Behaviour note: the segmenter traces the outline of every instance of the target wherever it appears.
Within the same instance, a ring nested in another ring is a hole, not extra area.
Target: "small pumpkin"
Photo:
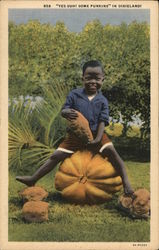
[[[125,195],[120,196],[119,201],[119,208],[122,208],[120,209],[126,212],[126,213],[134,218],[148,218],[150,213],[150,195],[149,191],[143,188],[142,188],[135,191],[133,197],[129,197],[124,194]]]
[[[26,221],[31,222],[43,222],[48,220],[48,213],[49,203],[42,201],[29,201],[25,203],[22,209],[22,215]]]
[[[47,198],[48,194],[49,193],[45,191],[42,187],[36,186],[31,186],[33,187],[28,187],[22,190],[19,194],[23,199],[24,203],[26,201],[40,201],[46,198]]]
[[[88,120],[83,116],[80,112],[76,111],[78,115],[78,117],[77,118],[70,121],[68,121],[68,125],[71,132],[73,133],[79,138],[84,142],[82,143],[87,143],[93,140],[93,136],[89,126]]]
[[[58,171],[55,176],[55,186],[58,191],[61,191],[63,197],[67,199],[68,201],[79,204],[92,204],[101,203],[106,201],[112,198],[112,194],[119,191],[122,187],[122,180],[113,167],[110,162],[109,162],[98,154],[93,156],[91,152],[87,151],[79,151],[75,153],[69,158],[66,158],[60,166]]]

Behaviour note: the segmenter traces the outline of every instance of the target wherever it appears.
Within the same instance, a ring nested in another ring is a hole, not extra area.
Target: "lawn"
[[[112,200],[103,204],[90,206],[86,205],[83,206],[70,204],[63,200],[60,194],[54,189],[54,176],[57,168],[50,174],[49,174],[40,180],[37,184],[38,185],[44,188],[50,193],[46,201],[50,203],[49,214],[49,221],[42,223],[26,223],[23,219],[21,213],[22,205],[22,201],[18,194],[25,186],[22,184],[15,181],[15,175],[10,172],[9,181],[9,241],[27,241],[61,242],[65,241],[70,242],[146,242],[150,241],[150,220],[134,219],[131,218],[119,210],[118,205],[118,198],[122,191],[114,196]],[[149,190],[150,167],[148,163],[143,163],[127,161],[126,164],[128,175],[134,189],[137,189],[143,187]]]

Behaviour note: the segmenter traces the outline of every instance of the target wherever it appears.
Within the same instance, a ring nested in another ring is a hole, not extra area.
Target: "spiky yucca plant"
[[[34,103],[30,100],[25,101],[23,97],[17,100],[11,100],[9,108],[9,165],[10,169],[14,169],[14,171],[26,173],[27,172],[33,171],[32,168],[37,168],[41,165],[48,159],[55,149],[55,146],[61,138],[63,134],[56,136],[56,126],[53,125],[57,119],[66,96],[68,89],[56,83],[54,87],[55,88],[48,86],[42,89],[44,98],[41,102]]]

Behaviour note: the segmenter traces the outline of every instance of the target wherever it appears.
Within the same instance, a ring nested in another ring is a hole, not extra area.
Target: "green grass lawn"
[[[118,208],[118,197],[122,192],[122,191],[114,196],[112,200],[101,205],[95,205],[91,206],[87,205],[82,206],[69,204],[61,198],[60,194],[54,189],[54,176],[57,168],[50,174],[49,174],[40,180],[37,185],[45,188],[50,193],[46,201],[50,203],[49,214],[49,221],[42,223],[26,223],[23,219],[21,213],[23,204],[21,199],[18,194],[25,186],[15,181],[15,176],[10,173],[9,198],[9,241],[41,241],[48,242],[46,241],[55,242],[63,241],[78,242],[146,242],[150,241],[150,220],[132,219],[121,212]],[[126,163],[128,175],[133,188],[136,189],[143,187],[149,190],[149,180],[150,174],[149,163],[126,162]]]

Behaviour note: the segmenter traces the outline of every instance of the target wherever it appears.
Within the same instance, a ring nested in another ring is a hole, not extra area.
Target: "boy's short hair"
[[[104,75],[104,69],[100,61],[96,60],[92,60],[87,62],[83,65],[83,76],[85,72],[88,67],[101,67],[103,73]]]

